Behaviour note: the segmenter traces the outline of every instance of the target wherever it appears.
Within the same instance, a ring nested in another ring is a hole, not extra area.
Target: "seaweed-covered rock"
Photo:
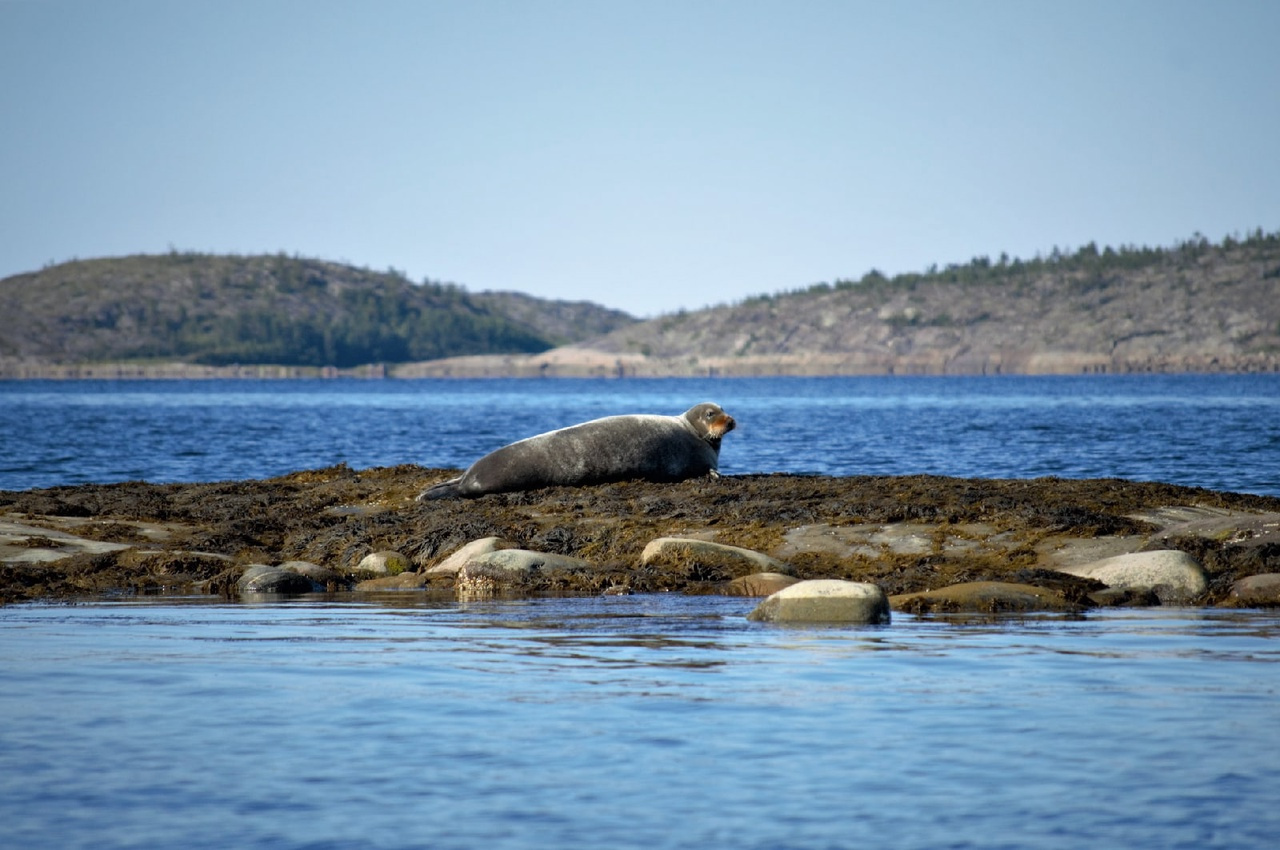
[[[1074,611],[1080,607],[1069,603],[1059,592],[1034,585],[1010,582],[981,581],[963,583],[928,591],[892,596],[889,601],[894,609],[917,614],[945,612],[990,613],[1046,611]]]
[[[641,555],[641,565],[646,566],[695,563],[712,571],[720,571],[732,577],[738,577],[760,572],[770,572],[788,574],[794,572],[790,566],[765,554],[748,549],[699,539],[671,537],[660,537],[647,544]]]

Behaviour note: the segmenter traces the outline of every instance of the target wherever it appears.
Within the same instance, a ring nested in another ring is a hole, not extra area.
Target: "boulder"
[[[315,584],[325,587],[342,583],[344,578],[334,570],[308,561],[296,560],[284,561],[278,566],[282,569],[297,573],[311,579]]]
[[[1224,607],[1271,607],[1280,606],[1280,573],[1266,573],[1247,577],[1234,582],[1228,595],[1220,604]]]
[[[1075,611],[1080,607],[1071,604],[1060,594],[1055,591],[1027,584],[1004,582],[983,581],[958,584],[929,591],[897,595],[889,599],[894,609],[917,614],[940,612],[996,613],[1042,611]]]
[[[873,584],[834,580],[810,580],[796,583],[773,594],[759,604],[746,618],[753,621],[802,624],[807,623],[884,624],[890,622],[890,605],[882,589]]]
[[[584,559],[519,549],[504,549],[478,555],[468,560],[456,574],[455,589],[460,596],[481,596],[503,589],[510,589],[533,585],[550,573],[565,570],[578,570],[592,567],[592,563]]]
[[[426,575],[455,575],[471,559],[491,552],[516,548],[515,544],[496,536],[478,539],[464,545],[452,553],[439,564],[425,571]]]
[[[693,563],[725,573],[732,577],[739,577],[761,572],[789,574],[794,571],[789,565],[762,553],[739,547],[691,538],[662,537],[650,541],[643,550],[641,560],[642,566],[674,566]]]
[[[410,564],[407,558],[398,552],[392,551],[380,551],[365,556],[356,567],[357,571],[363,571],[381,574],[396,575],[410,569]]]
[[[299,573],[276,566],[256,564],[248,567],[237,583],[237,589],[243,593],[279,593],[284,594],[313,592],[318,589],[311,579]]]
[[[1077,566],[1061,567],[1060,571],[1072,575],[1095,579],[1112,588],[1137,591],[1152,591],[1163,605],[1189,604],[1207,591],[1208,583],[1204,570],[1195,558],[1181,550],[1158,550],[1120,555]]]
[[[736,578],[726,583],[723,589],[723,595],[747,597],[767,597],[798,582],[799,578],[774,572],[762,572]]]
[[[354,590],[363,592],[393,590],[418,590],[428,586],[430,578],[424,574],[409,572],[405,572],[393,575],[385,575],[361,581],[355,585]]]

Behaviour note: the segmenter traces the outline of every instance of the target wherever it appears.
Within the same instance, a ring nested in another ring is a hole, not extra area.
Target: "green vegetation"
[[[1103,288],[1118,273],[1154,267],[1187,267],[1206,258],[1222,255],[1239,248],[1269,250],[1280,248],[1280,230],[1269,234],[1258,228],[1242,238],[1226,236],[1221,243],[1213,243],[1199,233],[1166,249],[1129,245],[1100,249],[1093,241],[1072,252],[1055,247],[1047,256],[1038,255],[1030,260],[1011,258],[1005,252],[994,262],[989,256],[977,256],[965,264],[950,264],[941,269],[935,264],[922,273],[905,273],[889,277],[874,267],[859,279],[837,279],[832,283],[822,282],[787,294],[817,294],[838,290],[910,290],[921,284],[944,283],[979,285],[994,283],[1018,283],[1052,273],[1089,275],[1088,288]],[[744,304],[770,304],[778,296],[762,295],[745,299]],[[1279,266],[1265,272],[1264,278],[1280,277]]]
[[[172,251],[165,255],[69,262],[0,281],[0,311],[13,320],[0,330],[0,354],[58,362],[174,359],[208,365],[257,364],[352,367],[369,363],[393,363],[461,355],[540,352],[564,341],[562,312],[571,312],[583,326],[615,327],[630,318],[595,306],[523,299],[519,319],[502,310],[511,299],[488,294],[472,295],[457,286],[427,281],[416,285],[395,269],[382,272],[284,255],[243,257]]]

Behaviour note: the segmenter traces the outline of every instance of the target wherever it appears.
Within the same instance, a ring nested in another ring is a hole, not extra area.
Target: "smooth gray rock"
[[[1246,577],[1233,583],[1229,595],[1221,605],[1228,607],[1269,607],[1280,606],[1280,573],[1267,573]]]
[[[1058,571],[1073,575],[1096,579],[1109,587],[1129,590],[1154,592],[1163,605],[1188,604],[1206,592],[1208,584],[1204,570],[1195,558],[1181,550],[1157,550],[1146,552],[1138,552],[1107,558],[1084,565],[1062,567]]]
[[[591,562],[582,559],[519,549],[504,549],[481,554],[468,560],[456,574],[455,591],[460,598],[482,597],[498,591],[518,588],[521,584],[555,571],[592,568]]]
[[[439,564],[425,571],[426,575],[455,575],[468,561],[488,553],[498,551],[516,548],[516,544],[495,536],[477,539],[461,547],[452,553]]]
[[[873,584],[833,580],[812,580],[799,582],[773,594],[759,604],[746,618],[753,621],[802,624],[807,623],[886,624],[890,622],[890,608],[888,599],[881,588]]]
[[[499,578],[504,577],[515,578],[535,572],[548,572],[558,570],[590,568],[592,563],[584,559],[520,549],[503,549],[481,554],[470,558],[459,571],[460,576],[464,571],[471,576],[484,574]]]
[[[357,566],[357,571],[365,571],[379,574],[396,575],[410,569],[410,561],[398,552],[386,550],[373,553],[364,557]]]

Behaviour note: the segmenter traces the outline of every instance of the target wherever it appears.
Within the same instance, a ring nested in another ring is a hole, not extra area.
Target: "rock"
[[[894,609],[917,614],[940,612],[996,613],[1042,611],[1075,611],[1080,607],[1070,604],[1060,593],[1033,585],[1018,583],[984,581],[958,584],[929,591],[897,595],[889,599]]]
[[[799,582],[773,594],[763,601],[747,616],[747,620],[786,623],[820,623],[882,624],[890,622],[890,608],[888,600],[882,589],[873,584],[833,580],[812,580]]]
[[[386,575],[358,582],[353,589],[360,592],[395,590],[418,590],[427,586],[431,579],[424,574],[409,572],[404,572],[393,575]]]
[[[762,572],[736,578],[728,582],[723,589],[723,595],[747,597],[766,597],[794,584],[798,583],[799,579],[781,573],[771,572]]]
[[[256,564],[248,567],[237,583],[237,589],[243,593],[278,593],[282,594],[315,592],[317,588],[311,579],[296,572],[275,566]]]
[[[728,573],[733,578],[760,572],[789,574],[794,571],[790,566],[762,553],[739,547],[702,540],[688,538],[662,537],[650,541],[643,550],[640,560],[643,566],[668,566],[691,563]]]
[[[1160,605],[1160,599],[1151,589],[1131,589],[1116,587],[1109,587],[1088,594],[1088,598],[1091,602],[1100,607],[1151,607]]]
[[[1224,607],[1269,607],[1280,606],[1280,573],[1265,573],[1238,580],[1232,586],[1227,598],[1220,603]]]
[[[496,537],[486,537],[468,543],[456,550],[439,564],[425,571],[428,576],[441,575],[454,575],[471,559],[491,552],[516,548],[515,544],[502,538]]]
[[[297,573],[310,579],[316,584],[325,589],[330,585],[337,585],[343,583],[343,577],[334,570],[308,561],[296,560],[282,562],[279,566],[282,569]]]
[[[1179,550],[1157,550],[1146,552],[1139,552],[1107,558],[1084,565],[1063,567],[1060,571],[1073,575],[1096,579],[1109,587],[1130,590],[1148,590],[1154,592],[1162,604],[1170,605],[1187,604],[1204,594],[1208,585],[1205,573],[1198,561],[1190,555]]]
[[[592,563],[584,559],[513,548],[493,551],[472,557],[463,566],[459,573],[465,572],[473,576],[483,574],[499,578],[516,578],[530,573],[574,569],[590,568]]]
[[[131,548],[131,544],[116,543],[86,539],[76,535],[48,528],[34,526],[11,518],[13,514],[0,517],[0,563],[29,563],[50,562],[85,553],[96,554],[125,550]]]
[[[392,551],[379,551],[366,556],[357,565],[357,571],[364,571],[382,574],[396,575],[410,569],[410,562],[398,552]]]
[[[594,566],[588,560],[520,549],[504,549],[478,555],[468,560],[456,574],[455,589],[459,596],[483,596],[501,589],[509,589],[532,584],[557,571],[590,569]]]

